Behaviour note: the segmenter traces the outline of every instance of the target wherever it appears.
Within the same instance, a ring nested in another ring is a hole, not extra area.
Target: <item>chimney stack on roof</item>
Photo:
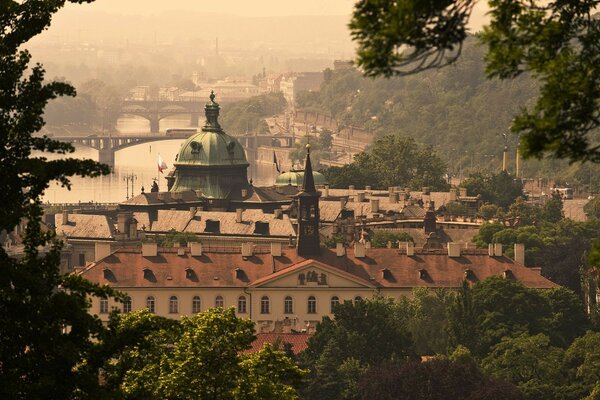
[[[329,185],[325,185],[323,191],[323,196],[325,197],[329,197]]]
[[[236,210],[236,220],[235,218],[236,223],[242,223],[243,221],[243,209],[239,208],[237,209]]]
[[[254,247],[253,243],[249,242],[244,242],[246,243],[242,243],[241,254],[242,252],[242,257],[251,257],[253,254],[253,247]]]
[[[355,186],[353,185],[349,185],[349,188],[348,189],[351,194],[354,190],[355,188]]]
[[[274,257],[280,257],[282,254],[282,246],[281,242],[271,242],[271,255]]]
[[[372,199],[374,198],[370,199],[371,208],[371,212],[374,213],[378,213],[379,211],[379,199]]]
[[[494,243],[494,256],[499,257],[503,256],[503,247],[501,243]]]
[[[94,261],[97,261],[102,259],[110,255],[111,251],[111,244],[108,242],[95,242],[95,252]]]
[[[522,243],[515,243],[514,246],[514,260],[515,262],[520,264],[525,265],[525,245]]]
[[[457,199],[457,189],[455,188],[451,188],[449,192],[449,201],[456,201]]]
[[[336,253],[337,257],[342,257],[345,255],[345,251],[344,244],[339,242],[337,243],[336,244]]]
[[[190,248],[190,252],[191,256],[199,257],[202,256],[203,252],[202,243],[200,242],[191,242],[188,244]]]
[[[147,243],[142,243],[142,256],[145,257],[156,257],[158,252],[158,248],[157,243],[151,242],[145,242]]]
[[[277,219],[282,219],[283,212],[282,209],[279,208],[274,210],[274,218]]]
[[[408,256],[414,256],[414,250],[415,250],[413,242],[409,241],[404,243],[406,250],[407,257]]]
[[[363,202],[365,199],[365,192],[358,192],[356,195],[356,202]]]
[[[366,248],[365,243],[360,241],[356,241],[354,247],[354,254],[356,258],[362,258],[366,257]]]
[[[69,211],[66,209],[62,211],[62,225],[68,225],[69,223]]]
[[[461,253],[461,248],[460,243],[450,242],[448,243],[447,244],[448,256],[451,257],[460,257]]]
[[[195,207],[190,207],[189,212],[189,218],[192,219],[195,217],[197,210],[197,208]]]

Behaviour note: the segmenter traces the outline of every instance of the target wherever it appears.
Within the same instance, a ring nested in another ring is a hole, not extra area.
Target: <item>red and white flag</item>
[[[161,173],[163,173],[163,169],[164,171],[167,167],[167,165],[162,158],[160,154],[158,156],[158,171]]]

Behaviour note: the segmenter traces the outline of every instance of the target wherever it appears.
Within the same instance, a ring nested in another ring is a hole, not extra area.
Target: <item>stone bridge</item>
[[[108,165],[113,169],[115,165],[115,153],[120,150],[141,144],[152,142],[177,139],[181,140],[189,138],[193,133],[187,132],[175,132],[169,133],[163,133],[156,135],[152,135],[145,133],[138,134],[116,135],[62,136],[57,135],[51,137],[53,139],[69,143],[76,145],[89,147],[97,150],[99,154],[98,161]],[[272,140],[270,135],[241,135],[236,137],[245,150],[248,161],[253,164],[256,157],[256,148],[263,142]]]
[[[205,102],[198,100],[177,100],[173,101],[161,100],[139,100],[125,99],[121,105],[120,114],[139,116],[150,121],[150,131],[153,133],[159,133],[159,121],[164,118],[169,116],[186,114],[190,114],[190,125],[198,128],[200,115],[204,115],[204,108]],[[221,105],[233,102],[225,100],[220,101]]]

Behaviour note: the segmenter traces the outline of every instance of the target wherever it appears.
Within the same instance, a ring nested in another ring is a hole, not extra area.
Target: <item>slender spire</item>
[[[306,145],[307,152],[306,161],[305,160],[304,178],[303,182],[302,191],[308,193],[316,193],[316,189],[314,181],[312,166],[310,158],[310,144]]]

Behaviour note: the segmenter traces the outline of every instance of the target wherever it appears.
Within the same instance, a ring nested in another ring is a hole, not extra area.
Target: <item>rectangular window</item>
[[[84,253],[80,253],[79,256],[79,260],[78,265],[80,266],[84,266],[86,262],[85,258],[85,254]]]

